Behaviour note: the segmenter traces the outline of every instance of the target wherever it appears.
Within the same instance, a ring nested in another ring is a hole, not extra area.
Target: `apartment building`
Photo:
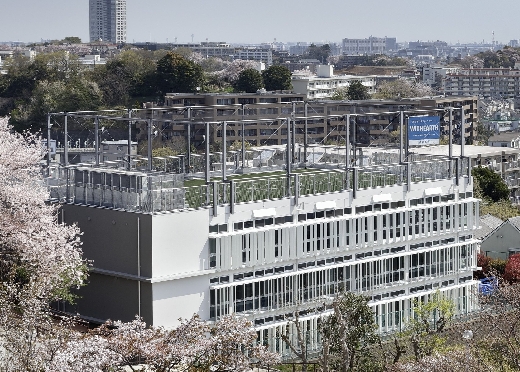
[[[376,86],[377,76],[371,76],[337,75],[333,74],[333,65],[318,65],[316,68],[316,75],[305,73],[303,74],[293,73],[291,81],[294,92],[306,95],[307,99],[330,99],[338,89],[347,88],[353,81],[360,81],[367,89],[369,94],[372,94],[376,92]]]
[[[486,98],[501,98],[499,99],[514,98],[520,96],[520,70],[516,68],[515,69],[503,68],[472,68],[468,69],[461,69],[454,73],[448,73],[445,78],[444,83],[444,91],[446,95],[455,96],[470,96],[474,95]]]
[[[262,48],[244,47],[242,48],[237,48],[237,49],[234,55],[234,59],[247,60],[251,60],[263,62],[270,67],[273,63],[273,57],[271,48]]]
[[[82,240],[86,259],[93,260],[88,285],[80,289],[76,305],[60,304],[60,309],[97,323],[110,319],[132,320],[137,313],[149,324],[170,328],[179,325],[179,319],[197,314],[204,320],[216,320],[226,314],[244,315],[254,324],[261,341],[272,350],[288,357],[291,351],[279,340],[278,331],[296,337],[293,328],[286,329],[286,319],[297,312],[309,339],[309,351],[316,351],[320,346],[317,331],[318,319],[332,310],[327,307],[316,309],[344,290],[368,295],[380,332],[399,331],[406,320],[413,316],[413,301],[425,300],[436,291],[453,300],[457,314],[465,314],[477,309],[475,281],[471,278],[476,267],[477,245],[472,233],[479,227],[479,201],[474,198],[467,160],[439,156],[406,164],[377,162],[374,166],[349,169],[298,171],[284,175],[261,173],[229,182],[214,181],[203,185],[190,184],[182,175],[156,171],[111,169],[92,166],[69,166],[67,171],[51,167],[48,179],[52,199],[61,204],[60,221],[67,223],[77,223],[83,233]]]
[[[242,140],[242,130],[248,143],[254,146],[265,145],[277,145],[283,143],[286,139],[286,132],[282,127],[287,117],[291,116],[293,103],[303,102],[305,95],[293,93],[275,93],[259,92],[255,94],[240,93],[222,94],[186,94],[170,93],[165,96],[165,107],[156,110],[156,118],[171,120],[167,123],[161,124],[161,140],[168,141],[175,137],[186,137],[188,122],[194,122],[190,126],[190,136],[197,148],[204,142],[205,130],[205,122],[213,122],[210,131],[211,140],[215,143],[219,143],[222,136],[222,130],[220,122],[227,121],[226,135],[229,143]]]
[[[219,144],[222,134],[222,122],[226,120],[226,139],[229,144],[242,140],[242,131],[244,131],[244,139],[253,146],[276,145],[286,144],[287,138],[286,120],[290,118],[294,120],[295,129],[294,141],[303,144],[306,137],[308,144],[342,143],[345,138],[345,114],[353,114],[351,130],[360,146],[373,146],[388,145],[397,139],[392,133],[399,129],[399,115],[394,113],[403,110],[409,115],[415,113],[441,115],[443,135],[448,133],[449,111],[451,107],[453,123],[460,123],[461,117],[460,106],[464,108],[464,131],[465,143],[472,144],[476,136],[476,124],[478,117],[476,97],[440,97],[394,100],[341,101],[327,100],[308,100],[307,94],[262,92],[255,94],[232,93],[228,94],[196,94],[168,93],[165,98],[165,106],[155,109],[154,113],[163,141],[169,141],[175,137],[187,138],[189,125],[190,140],[198,149],[203,144],[205,133],[204,122],[212,122],[210,133],[212,141]],[[456,139],[460,139],[461,128],[455,134]]]
[[[422,82],[427,85],[432,86],[436,86],[440,91],[444,87],[443,82],[448,74],[456,74],[460,68],[437,66],[433,66],[428,64],[422,67]]]
[[[357,39],[347,38],[343,39],[342,44],[342,51],[344,55],[351,55],[374,54],[384,54],[390,51],[395,51],[397,48],[396,38],[382,38],[374,37],[370,36],[369,38],[361,39]]]
[[[89,26],[90,42],[95,42],[100,41],[109,42],[117,44],[126,43],[127,34],[126,25],[126,0],[89,0]]]

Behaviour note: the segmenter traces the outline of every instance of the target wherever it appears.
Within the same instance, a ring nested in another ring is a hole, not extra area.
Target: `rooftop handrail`
[[[357,185],[353,184],[353,168],[346,171],[342,169],[326,170],[311,169],[306,171],[298,169],[288,178],[285,173],[251,174],[249,178],[235,178],[232,187],[228,181],[215,180],[210,183],[190,186],[182,186],[182,175],[166,173],[119,172],[115,174],[105,169],[64,167],[57,166],[49,170],[49,176],[46,180],[52,198],[68,202],[117,208],[134,211],[151,212],[198,208],[214,205],[214,194],[217,206],[231,203],[233,191],[234,203],[243,203],[279,199],[288,197],[287,179],[289,180],[290,194],[303,196],[337,192],[351,189],[355,186],[356,190],[393,186],[405,184],[407,179],[408,164],[392,164],[357,167]],[[465,175],[469,164],[466,158],[461,163],[452,159],[443,158],[436,160],[422,160],[409,163],[412,183],[449,179],[450,175],[455,176],[454,168],[457,164],[460,169],[460,176]],[[297,184],[295,174],[298,174],[299,181]]]

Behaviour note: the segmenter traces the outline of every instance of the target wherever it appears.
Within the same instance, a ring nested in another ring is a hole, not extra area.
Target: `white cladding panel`
[[[154,215],[152,218],[152,242],[153,278],[196,272],[209,268],[208,255],[209,214],[208,210],[195,210],[187,212]]]
[[[190,277],[157,283],[154,283],[152,287],[153,293],[153,319],[154,325],[161,326],[168,328],[173,328],[179,325],[179,318],[188,319],[197,314],[204,320],[209,320],[209,280],[207,275]]]

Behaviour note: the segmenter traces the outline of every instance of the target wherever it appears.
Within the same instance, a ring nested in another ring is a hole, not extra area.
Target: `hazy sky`
[[[190,42],[192,33],[194,42],[206,41],[246,42],[254,43],[278,41],[287,42],[292,41],[339,42],[344,38],[364,38],[369,36],[396,37],[398,41],[429,40],[441,40],[453,43],[491,41],[494,30],[496,41],[508,43],[510,39],[520,39],[518,16],[520,12],[520,1],[514,0],[485,1],[481,0],[438,0],[432,1],[408,0],[256,0],[127,0],[127,42],[138,41],[173,42],[176,37],[178,42]],[[42,39],[61,39],[66,36],[78,36],[84,41],[88,41],[88,0],[0,0],[0,41],[38,41]]]

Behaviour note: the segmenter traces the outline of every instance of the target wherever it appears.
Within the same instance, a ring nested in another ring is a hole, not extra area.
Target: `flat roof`
[[[497,142],[510,141],[516,139],[520,137],[520,132],[505,132],[493,136],[488,139],[488,142],[492,142],[499,141]]]

